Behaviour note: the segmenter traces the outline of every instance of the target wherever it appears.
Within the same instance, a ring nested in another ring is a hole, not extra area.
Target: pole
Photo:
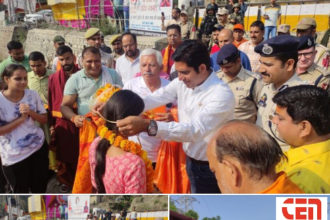
[[[78,24],[78,29],[80,32],[80,22],[79,13],[78,4],[78,0],[76,0],[75,7],[76,5],[76,9]]]

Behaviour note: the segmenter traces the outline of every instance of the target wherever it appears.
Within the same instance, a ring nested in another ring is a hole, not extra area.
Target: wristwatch
[[[150,123],[147,129],[148,135],[151,136],[156,136],[158,129],[158,127],[156,121],[152,120],[150,120]]]

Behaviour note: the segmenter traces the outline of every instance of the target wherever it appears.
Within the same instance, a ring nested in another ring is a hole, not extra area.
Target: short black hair
[[[126,32],[124,32],[121,36],[121,40],[122,40],[124,36],[129,35],[133,38],[134,42],[137,43],[137,38],[135,34],[128,31]]]
[[[22,43],[18,41],[10,41],[7,45],[7,49],[10,51],[16,49],[22,49],[23,47]]]
[[[250,29],[252,27],[259,27],[260,30],[263,31],[265,30],[265,27],[263,22],[261,21],[257,21],[259,20],[255,21],[250,25]]]
[[[196,72],[198,73],[199,71],[199,67],[201,64],[205,64],[208,71],[210,70],[211,64],[207,46],[202,42],[198,40],[186,40],[177,48],[172,56],[172,59],[176,62],[182,62],[186,63],[187,66],[192,67],[193,67]]]
[[[177,11],[176,12],[180,14],[181,13],[181,9],[179,8],[173,8]]]
[[[313,127],[317,135],[321,136],[326,135],[330,133],[330,109],[329,94],[325,91],[315,86],[311,85],[301,85],[299,86],[289,87],[278,93],[274,96],[273,101],[278,107],[282,108],[286,108],[287,113],[292,119],[294,123],[299,123],[304,120],[308,121]]]
[[[35,52],[31,52],[29,56],[29,60],[32,61],[39,61],[39,60],[43,62],[45,62],[45,57],[42,53],[38,51],[33,51]]]
[[[166,32],[168,32],[168,30],[172,29],[176,29],[181,36],[181,27],[177,24],[172,24],[166,27]]]
[[[82,58],[84,58],[84,55],[87,53],[98,54],[101,58],[101,54],[98,48],[92,47],[86,47],[82,52]]]
[[[296,51],[293,51],[283,54],[274,55],[274,58],[281,61],[282,63],[282,68],[283,68],[285,64],[289,59],[293,59],[295,62],[293,67],[296,68],[298,60],[298,52]]]
[[[59,56],[61,56],[66,53],[69,52],[72,54],[73,54],[73,51],[72,50],[69,46],[63,45],[61,46],[57,49],[56,54]]]

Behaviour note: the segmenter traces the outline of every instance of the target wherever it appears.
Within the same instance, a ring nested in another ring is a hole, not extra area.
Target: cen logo
[[[327,220],[327,197],[276,197],[276,220]]]

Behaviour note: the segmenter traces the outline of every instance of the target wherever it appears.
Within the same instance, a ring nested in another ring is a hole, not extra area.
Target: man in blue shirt
[[[218,36],[218,40],[220,49],[221,51],[221,47],[226,44],[232,44],[234,40],[233,33],[231,30],[227,29],[222,29],[224,30],[221,30]],[[241,63],[244,68],[245,69],[251,71],[251,66],[250,61],[248,57],[244,52],[240,51],[239,50],[240,55]],[[211,58],[211,67],[213,68],[214,72],[216,72],[221,69],[217,63],[217,58],[219,51],[215,53],[214,53],[210,56]]]

